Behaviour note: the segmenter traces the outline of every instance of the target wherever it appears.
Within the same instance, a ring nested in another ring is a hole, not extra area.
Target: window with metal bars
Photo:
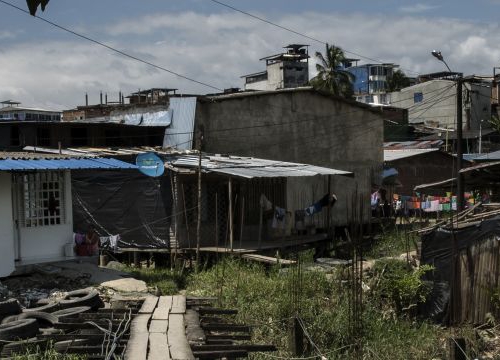
[[[54,172],[45,172],[27,173],[14,176],[14,182],[17,190],[16,197],[18,219],[20,227],[32,227],[57,225],[65,223],[64,178],[64,172]]]

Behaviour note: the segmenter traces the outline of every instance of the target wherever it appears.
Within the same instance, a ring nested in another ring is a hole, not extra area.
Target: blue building
[[[344,63],[345,69],[354,75],[355,79],[353,83],[353,87],[354,95],[357,101],[365,103],[387,104],[386,91],[387,93],[387,81],[393,74],[395,68],[400,67],[398,65],[390,63],[376,64],[369,64],[357,65],[358,59],[347,59]]]

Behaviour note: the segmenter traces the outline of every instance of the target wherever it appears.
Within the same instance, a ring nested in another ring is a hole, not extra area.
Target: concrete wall
[[[358,103],[323,95],[309,88],[301,88],[290,90],[221,96],[212,98],[208,101],[200,101],[197,107],[195,128],[204,130],[203,150],[209,152],[240,155],[311,164],[355,172],[355,180],[334,176],[332,191],[345,194],[344,199],[350,199],[355,190],[360,194],[366,194],[368,202],[372,181],[376,182],[383,162],[383,114]],[[346,203],[337,205],[338,216],[345,216]]]
[[[72,212],[72,205],[71,186],[70,171],[65,171],[65,194],[64,198],[65,204],[65,222],[59,225],[20,228],[20,244],[21,242],[20,259],[23,262],[32,262],[49,260],[54,259],[59,259],[64,256],[64,243],[72,242],[73,228],[72,221],[73,217]]]
[[[14,240],[14,226],[12,210],[12,187],[11,174],[7,172],[0,172],[0,204],[3,206],[0,206],[0,252],[1,256],[0,267],[0,277],[4,277],[9,275],[14,271],[15,265]]]
[[[455,128],[456,114],[456,88],[455,81],[447,80],[431,80],[389,94],[389,104],[392,106],[408,109],[409,124],[423,124],[430,127],[448,128],[452,129]],[[465,83],[463,87],[464,98],[463,105],[463,127],[465,130],[470,129],[479,129],[479,120],[484,119],[483,128],[490,128],[488,120],[491,116],[491,108],[490,101],[491,91],[490,87],[482,85]],[[415,101],[415,94],[422,93],[422,99],[419,103]],[[470,102],[466,101],[468,93]]]

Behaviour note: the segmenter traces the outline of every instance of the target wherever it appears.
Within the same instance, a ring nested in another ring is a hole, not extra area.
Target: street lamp
[[[432,55],[440,61],[443,62],[448,69],[450,73],[452,72],[448,65],[445,61],[442,55],[441,51],[433,50],[431,53]]]
[[[456,147],[457,155],[456,174],[457,182],[457,211],[459,212],[463,210],[464,206],[464,189],[463,178],[460,172],[462,165],[463,156],[462,143],[463,136],[462,105],[462,89],[463,79],[460,74],[456,79],[457,86],[456,97],[456,122],[457,130],[456,139],[457,143]],[[430,53],[440,61],[444,63],[450,72],[452,72],[448,65],[445,61],[441,51],[434,50]]]

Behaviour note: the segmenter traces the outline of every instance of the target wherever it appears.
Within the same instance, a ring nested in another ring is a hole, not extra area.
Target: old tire
[[[0,324],[5,324],[10,323],[16,320],[18,320],[19,316],[20,315],[10,315],[8,316],[3,319],[2,320]]]
[[[58,319],[62,318],[71,317],[77,315],[81,313],[87,312],[91,310],[91,306],[81,306],[79,307],[75,307],[59,310],[51,314],[57,317]]]
[[[34,319],[38,322],[39,328],[52,328],[57,322],[58,324],[58,317],[50,313],[38,311],[35,311],[31,312],[26,312],[19,315],[18,314],[18,319]]]
[[[11,315],[15,315],[21,313],[21,307],[18,301],[17,300],[12,298],[5,301],[0,302],[0,317],[5,317]]]
[[[10,322],[6,324],[0,324],[0,340],[6,340],[8,341],[20,339],[25,339],[33,337],[37,335],[39,328],[37,321],[34,319],[22,319]]]
[[[26,308],[22,310],[24,312],[22,313],[33,312],[42,312],[51,313],[57,310],[61,309],[61,308],[58,302],[51,302],[48,304],[44,305],[33,308]]]
[[[59,303],[62,309],[74,307],[87,306],[91,306],[92,310],[96,310],[103,307],[104,304],[100,297],[99,293],[94,289],[84,289],[68,292],[63,299]]]

